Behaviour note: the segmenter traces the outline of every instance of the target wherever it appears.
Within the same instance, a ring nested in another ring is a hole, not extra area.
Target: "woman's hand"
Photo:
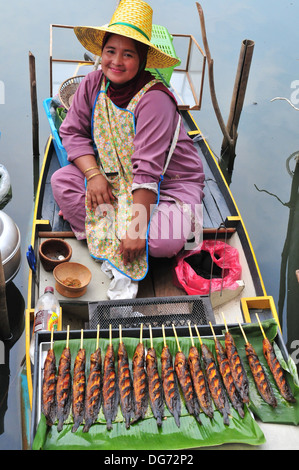
[[[88,209],[92,210],[96,210],[97,207],[102,204],[110,204],[115,198],[112,192],[111,186],[104,176],[99,173],[98,175],[94,176],[89,180],[87,182],[87,190],[86,192]]]
[[[121,240],[120,249],[119,247],[120,253],[124,254],[123,255],[123,259],[125,266],[129,263],[131,263],[145,252],[146,246],[146,239],[137,237],[138,238],[130,238],[127,231],[125,238]]]
[[[123,255],[123,259],[125,265],[135,260],[145,252],[146,248],[146,235],[151,212],[156,202],[156,194],[150,190],[146,189],[138,189],[133,192],[133,196],[132,219],[125,236],[121,241],[120,247],[120,251]]]

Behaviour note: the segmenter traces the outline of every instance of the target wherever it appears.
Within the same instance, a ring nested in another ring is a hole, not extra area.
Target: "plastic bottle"
[[[34,316],[34,321],[32,337],[30,345],[30,357],[33,365],[34,361],[35,335],[36,332],[45,331],[51,331],[51,329],[57,330],[59,316],[60,314],[60,306],[58,301],[54,294],[54,288],[50,286],[45,288],[44,294],[38,299],[35,309]]]

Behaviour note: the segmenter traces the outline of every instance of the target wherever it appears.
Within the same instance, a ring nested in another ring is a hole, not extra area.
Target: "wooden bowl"
[[[41,243],[39,247],[39,254],[41,262],[43,266],[46,271],[52,271],[56,266],[65,262],[69,261],[72,255],[72,248],[67,242],[62,239],[58,238],[49,238]]]
[[[53,275],[56,281],[55,289],[62,295],[66,297],[79,297],[83,295],[86,291],[89,283],[91,279],[91,273],[89,269],[85,266],[81,264],[73,262],[65,262],[55,267],[53,271]]]

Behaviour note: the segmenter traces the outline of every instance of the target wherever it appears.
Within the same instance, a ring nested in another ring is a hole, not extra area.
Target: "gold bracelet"
[[[96,176],[101,175],[101,174],[99,171],[98,173],[94,173],[88,177],[86,181],[88,182],[89,180]]]
[[[89,168],[88,168],[82,172],[85,174],[89,171],[94,169],[98,169],[98,166],[93,166]]]

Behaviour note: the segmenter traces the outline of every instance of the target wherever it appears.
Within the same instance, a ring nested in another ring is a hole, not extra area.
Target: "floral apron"
[[[102,81],[101,89],[96,98],[93,113],[93,137],[100,157],[98,161],[100,171],[110,183],[115,198],[110,205],[100,206],[95,210],[89,210],[86,203],[86,220],[85,224],[88,247],[92,257],[99,260],[107,260],[122,273],[135,280],[140,280],[146,276],[148,268],[147,241],[146,239],[146,253],[124,266],[123,256],[119,251],[120,244],[130,224],[132,216],[131,214],[133,199],[131,188],[133,180],[131,157],[134,149],[133,142],[135,130],[134,110],[139,100],[148,89],[158,81],[152,80],[143,87],[132,99],[126,109],[119,108],[110,100],[105,91],[104,81]]]

